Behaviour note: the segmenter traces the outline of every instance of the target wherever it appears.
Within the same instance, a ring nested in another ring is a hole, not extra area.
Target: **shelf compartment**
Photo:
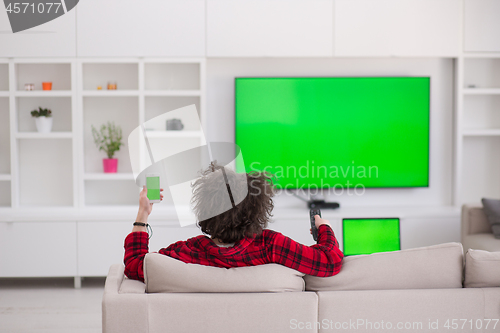
[[[38,98],[30,98],[18,97],[17,100],[18,132],[35,132],[37,131],[35,123],[35,119],[31,116],[31,111],[39,108],[37,107],[47,108],[52,111],[53,124],[52,131],[55,132],[72,132],[72,109],[71,98],[67,97],[60,97],[48,99],[40,97]]]
[[[0,93],[8,93],[9,87],[9,68],[8,64],[4,63],[0,63]]]
[[[30,132],[19,132],[14,135],[18,139],[69,139],[73,138],[73,133],[71,132],[52,132],[48,133]]]
[[[0,174],[10,174],[11,170],[10,161],[11,150],[10,152],[10,122],[9,103],[9,99],[1,97],[0,100],[0,116],[2,120],[0,123]]]
[[[9,174],[0,174],[0,181],[11,181],[11,175]]]
[[[73,206],[73,176],[72,153],[72,142],[69,140],[63,140],[49,139],[47,140],[22,140],[18,142],[19,162],[19,188],[20,206]]]
[[[462,174],[462,185],[461,190],[462,202],[467,203],[479,203],[482,197],[495,198],[500,198],[500,174],[498,171],[500,164],[500,154],[497,153],[500,151],[500,136],[472,136],[464,138],[463,145],[463,156],[462,163],[463,167]]]
[[[51,92],[42,90],[42,82],[52,82],[52,91],[71,91],[71,63],[18,63],[15,65],[16,71],[17,92],[36,92],[37,90],[45,92]],[[35,85],[35,91],[25,91],[24,85],[27,83],[31,83]]]
[[[173,138],[157,137],[155,138],[150,138],[148,139],[150,147],[156,161],[163,159],[174,155],[180,153],[199,147],[204,144],[204,139],[202,143],[201,137],[187,137],[179,138],[181,137]],[[149,165],[149,157],[145,156],[146,160],[143,161]],[[144,153],[147,155],[147,152]]]
[[[110,180],[108,179],[104,180],[98,179],[100,180],[85,180],[84,184],[85,188],[85,206],[111,206],[134,205],[138,204],[140,190],[133,179],[125,180]]]
[[[107,86],[108,82],[116,82],[117,86],[117,90],[138,90],[138,63],[83,63],[83,91],[97,91],[97,86],[102,86],[102,90],[107,90]]]
[[[11,182],[9,181],[0,181],[0,207],[10,207],[11,205]]]
[[[174,110],[193,104],[195,105],[198,113],[198,117],[194,117],[191,115],[173,115],[171,118],[176,118],[181,120],[184,126],[183,130],[188,131],[200,131],[200,97],[181,97],[159,96],[155,97],[149,96],[145,98],[145,119],[146,121]],[[146,125],[150,128],[146,128],[156,131],[166,131],[166,122],[155,124],[152,128],[150,123]],[[170,117],[166,116],[168,120]]]
[[[84,175],[84,179],[87,180],[134,180],[134,177],[132,173],[87,173],[85,174]]]
[[[200,90],[200,63],[145,63],[145,90]]]
[[[477,86],[471,90],[477,90],[486,88],[500,88],[500,58],[466,58],[464,62],[464,89],[471,85]],[[500,89],[494,89],[499,91]]]
[[[463,123],[470,129],[493,129],[500,128],[500,95],[468,95],[464,97],[463,118]]]
[[[110,97],[106,98],[96,97],[83,97],[83,116],[84,120],[83,125],[84,155],[84,169],[85,173],[101,173],[103,170],[102,159],[106,157],[105,153],[98,150],[94,142],[92,134],[92,125],[98,129],[104,124],[110,121],[121,127],[123,136],[123,141],[124,145],[116,152],[114,157],[118,159],[118,172],[123,173],[132,173],[128,149],[128,134],[132,132],[135,128],[139,126],[139,101],[138,97],[129,96],[125,97]]]

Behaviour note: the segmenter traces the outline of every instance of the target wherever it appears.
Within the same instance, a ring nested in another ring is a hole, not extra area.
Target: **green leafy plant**
[[[92,132],[95,144],[99,149],[99,151],[104,151],[110,159],[113,158],[115,152],[120,150],[120,147],[123,145],[122,140],[122,131],[120,127],[111,122],[106,122],[108,123],[101,126],[99,132],[92,124]]]
[[[40,107],[39,108],[37,111],[36,109],[32,111],[31,112],[32,117],[42,117],[42,116],[46,117],[50,117],[52,116],[51,113],[52,113],[51,110],[46,108],[44,109]]]

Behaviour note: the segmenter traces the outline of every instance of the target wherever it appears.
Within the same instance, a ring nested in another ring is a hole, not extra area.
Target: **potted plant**
[[[99,132],[92,124],[92,132],[95,144],[98,148],[106,153],[108,158],[103,158],[103,168],[105,173],[116,173],[117,169],[118,159],[113,158],[115,152],[120,150],[120,147],[123,145],[122,140],[122,131],[120,127],[111,122],[106,122],[108,123],[101,126]]]
[[[40,107],[38,108],[40,109],[31,111],[31,115],[35,118],[35,121],[38,132],[43,133],[50,133],[52,128],[52,119],[53,121],[51,109],[50,110],[46,108],[44,109]]]

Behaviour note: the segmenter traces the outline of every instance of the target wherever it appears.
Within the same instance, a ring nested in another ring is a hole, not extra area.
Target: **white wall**
[[[452,189],[452,124],[453,102],[453,63],[451,59],[416,59],[386,58],[382,59],[342,58],[333,59],[319,58],[233,59],[223,59],[209,58],[207,62],[207,123],[209,140],[234,142],[234,78],[244,76],[395,76],[431,76],[430,184],[429,188],[397,189],[367,189],[363,196],[332,196],[328,199],[340,202],[344,206],[401,205],[450,205]],[[305,205],[296,198],[283,196],[275,199],[279,207]]]
[[[121,56],[224,57],[286,57],[365,56],[417,56],[448,57],[458,55],[462,48],[461,31],[463,16],[463,0],[216,0],[105,0],[86,0],[79,2],[75,9],[52,21],[25,31],[12,34],[6,12],[0,10],[0,57],[82,56],[87,57]],[[498,24],[495,20],[498,7],[498,0],[472,0],[466,2],[466,42],[468,51],[485,51],[498,50],[498,39],[495,33]]]
[[[207,57],[283,56],[303,56],[308,57],[333,55],[333,0],[327,0],[218,0],[208,0],[206,16]]]
[[[335,51],[335,56],[412,56],[451,57],[456,56],[460,53],[461,45],[461,1],[453,0],[419,0],[415,1],[401,0],[335,0],[335,33],[334,37]]]
[[[500,28],[500,1],[496,0],[465,0],[464,11],[464,52],[500,52],[500,40],[499,36]]]
[[[149,56],[196,57],[205,55],[205,0],[149,0],[145,1],[129,0],[86,0],[80,2],[76,8],[77,52],[78,56]]]
[[[0,57],[67,57],[76,56],[76,11],[72,10],[61,16],[53,20],[27,30],[18,32],[14,34],[11,29],[7,11],[2,8],[0,11]],[[19,7],[24,10],[24,6]]]

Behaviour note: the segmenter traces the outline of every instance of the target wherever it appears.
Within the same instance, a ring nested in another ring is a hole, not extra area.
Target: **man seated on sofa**
[[[246,183],[242,184],[236,173],[213,163],[193,184],[193,203],[196,216],[205,216],[201,213],[207,209],[213,210],[213,205],[223,205],[224,200],[228,195],[228,187],[221,185],[215,171],[221,170],[225,173],[226,183],[240,182],[237,186],[248,186],[248,195],[233,208],[213,217],[199,221],[198,225],[204,234],[211,236],[202,235],[183,241],[179,241],[157,252],[185,262],[226,268],[258,265],[270,263],[277,263],[309,275],[328,277],[340,272],[343,256],[329,222],[316,215],[315,222],[318,232],[317,244],[310,246],[300,244],[278,232],[266,229],[273,207],[274,186],[269,174],[253,172],[246,174]],[[125,275],[131,279],[144,281],[143,262],[148,250],[148,234],[145,226],[134,226],[131,233],[125,238]],[[140,192],[139,209],[136,222],[147,223],[148,217],[152,210],[152,206],[147,197],[146,187]]]

